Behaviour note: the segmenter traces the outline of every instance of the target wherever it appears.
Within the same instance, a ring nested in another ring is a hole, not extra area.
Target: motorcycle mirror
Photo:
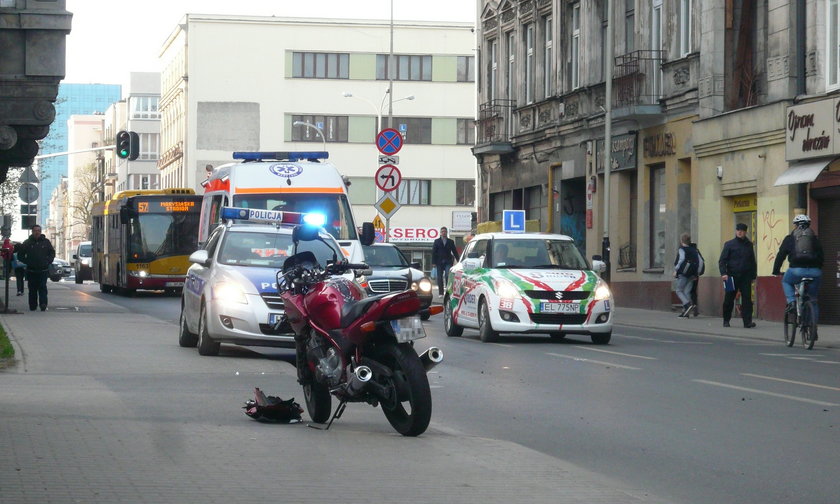
[[[311,241],[315,240],[319,238],[319,229],[317,226],[305,225],[299,225],[294,227],[292,235],[293,240],[296,244],[300,241]]]

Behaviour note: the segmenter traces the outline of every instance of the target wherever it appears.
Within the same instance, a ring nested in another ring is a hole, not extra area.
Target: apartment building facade
[[[681,233],[689,232],[710,265],[700,283],[700,303],[703,313],[719,313],[723,294],[715,267],[724,241],[733,237],[735,223],[748,223],[759,264],[759,277],[754,287],[758,317],[779,320],[784,303],[778,279],[770,275],[776,254],[795,214],[808,211],[826,245],[826,264],[821,303],[840,308],[835,259],[838,246],[833,244],[836,209],[834,149],[824,146],[832,129],[833,92],[839,87],[837,61],[838,6],[836,1],[698,0],[613,0],[613,54],[607,54],[607,0],[479,0],[479,114],[475,153],[480,165],[481,220],[497,220],[503,209],[522,209],[545,230],[570,234],[589,255],[602,254],[609,237],[610,281],[619,306],[667,309],[672,305],[673,262]],[[609,201],[605,201],[604,153],[607,64],[612,65]],[[824,321],[838,321],[824,309]],[[805,117],[792,127],[789,117]],[[813,127],[790,130],[803,122]]]
[[[395,22],[394,27],[393,93],[389,93],[388,65],[391,33],[389,23],[381,21],[194,15],[189,13],[175,29],[161,51],[161,157],[158,162],[163,187],[184,186],[200,189],[209,169],[231,161],[232,151],[328,150],[331,162],[351,181],[350,196],[358,222],[373,220],[377,214],[374,205],[382,194],[373,181],[380,162],[374,141],[378,129],[390,126],[400,131],[406,144],[398,154],[402,182],[395,194],[402,207],[390,218],[391,236],[430,270],[430,246],[439,226],[459,225],[454,233],[457,237],[469,232],[470,212],[474,211],[476,162],[470,151],[474,141],[475,95],[475,64],[473,24],[461,23]]]

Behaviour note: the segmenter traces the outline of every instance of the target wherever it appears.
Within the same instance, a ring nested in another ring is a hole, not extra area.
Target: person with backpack
[[[705,271],[705,261],[696,243],[692,242],[690,246],[696,249],[698,254],[700,258],[700,264],[698,274],[698,278],[692,283],[691,294],[691,301],[694,306],[692,312],[695,317],[699,316],[698,296],[698,292],[699,276],[704,275]]]
[[[753,328],[757,326],[752,319],[753,310],[752,295],[752,282],[757,276],[757,263],[752,242],[745,236],[748,226],[744,223],[738,223],[736,227],[735,238],[726,242],[719,258],[719,270],[724,284],[729,284],[724,296],[723,307],[723,327],[730,327],[730,321],[736,295],[740,291],[741,299],[741,311],[744,328]]]
[[[786,311],[795,311],[795,285],[805,277],[809,277],[814,279],[808,286],[808,293],[814,304],[814,320],[818,320],[818,308],[817,297],[821,281],[824,256],[822,245],[814,232],[810,227],[811,220],[806,214],[799,214],[793,219],[794,229],[782,242],[776,257],[772,271],[772,275],[781,275],[780,269],[785,259],[788,258],[789,266],[782,279],[782,285],[787,303]]]
[[[692,299],[691,295],[693,286],[697,279],[701,269],[704,268],[702,257],[696,248],[691,243],[691,239],[689,233],[683,233],[680,238],[680,245],[675,262],[675,268],[674,275],[677,280],[676,291],[677,295],[683,304],[683,310],[679,316],[681,318],[688,318],[691,312],[696,306]]]

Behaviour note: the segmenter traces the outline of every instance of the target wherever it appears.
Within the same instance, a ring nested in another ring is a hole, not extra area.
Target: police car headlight
[[[603,280],[599,280],[594,290],[595,299],[599,301],[602,300],[606,300],[611,298],[611,292],[607,284]]]
[[[234,302],[243,304],[247,304],[247,300],[244,291],[238,284],[230,282],[222,282],[214,286],[213,291],[213,298],[225,302]]]
[[[520,292],[518,288],[510,281],[506,279],[495,279],[494,282],[495,288],[497,295],[501,298],[510,299],[514,299],[520,297]]]

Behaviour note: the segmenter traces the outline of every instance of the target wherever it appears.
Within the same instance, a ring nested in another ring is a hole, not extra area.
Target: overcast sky
[[[389,19],[391,0],[140,0],[67,0],[67,10],[73,13],[71,33],[67,37],[66,76],[63,82],[125,84],[131,71],[160,71],[157,60],[160,48],[185,13],[210,14],[274,15],[284,17],[320,17],[374,19]],[[394,0],[394,20],[420,20],[473,22],[475,17],[476,0]],[[131,55],[131,63],[123,64],[116,60],[122,51]]]

